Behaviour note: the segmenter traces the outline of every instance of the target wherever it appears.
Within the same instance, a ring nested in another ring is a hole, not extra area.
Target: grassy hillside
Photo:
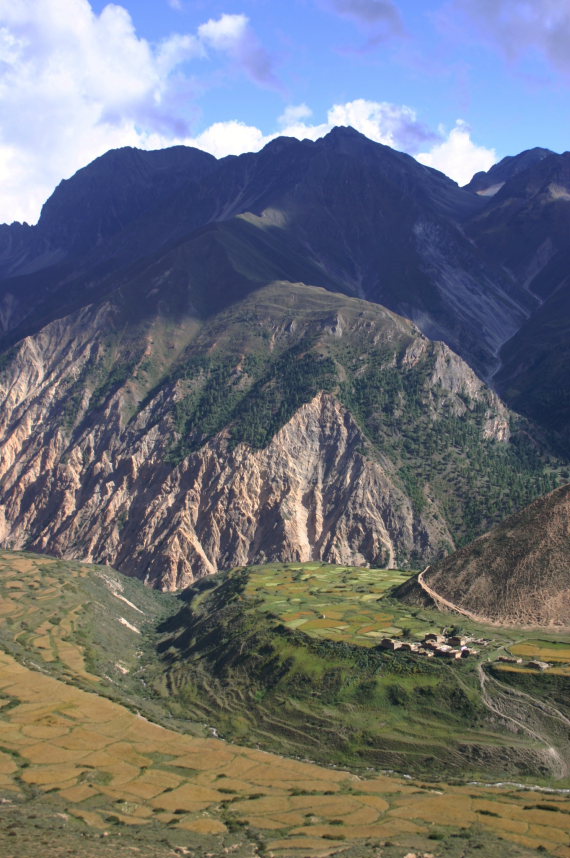
[[[173,714],[209,719],[230,739],[261,744],[281,752],[352,765],[373,765],[410,772],[481,777],[522,777],[547,773],[540,744],[524,733],[508,734],[483,701],[478,665],[514,642],[511,634],[472,625],[469,630],[475,636],[488,638],[478,657],[452,662],[408,652],[387,652],[374,645],[386,635],[413,642],[427,633],[457,626],[457,616],[405,606],[390,598],[390,587],[402,581],[399,573],[311,564],[243,568],[199,583],[185,593],[186,606],[158,629],[164,637],[159,647],[164,668],[153,684],[166,699]]]
[[[169,701],[154,697],[147,681],[162,668],[156,657],[157,627],[178,618],[182,599],[150,591],[111,569],[64,562],[35,555],[0,552],[0,850],[9,858],[53,858],[76,853],[89,858],[123,858],[134,853],[144,858],[233,854],[238,858],[342,855],[346,858],[367,858],[380,852],[384,858],[398,858],[410,851],[443,853],[448,858],[470,858],[491,853],[499,858],[528,858],[546,853],[559,858],[567,855],[566,799],[555,793],[429,782],[373,772],[374,753],[359,776],[342,769],[288,759],[214,738],[202,722],[171,718],[169,703],[176,703],[174,686]],[[288,600],[300,599],[299,588],[304,576],[310,577],[312,594],[306,589],[303,613],[332,598],[355,622],[356,594],[347,585],[348,569],[282,568],[273,567],[251,576],[251,588],[235,587],[236,600],[253,598],[259,608],[289,611]],[[229,582],[243,581],[240,573],[192,595],[198,604],[222,595]],[[306,647],[307,665],[324,665],[323,650]],[[371,571],[362,569],[361,594],[371,596]],[[343,656],[330,657],[330,670],[347,665]],[[389,604],[396,626],[405,619]],[[379,592],[384,592],[392,573],[379,581]],[[371,656],[372,650],[350,646],[353,665],[357,648]],[[307,631],[305,642],[325,643]],[[140,715],[160,719],[165,726],[158,727]],[[430,674],[420,674],[421,685],[429,686]],[[329,714],[344,705],[328,703]],[[259,739],[267,746],[272,737],[260,734]],[[401,731],[408,728],[402,714]]]

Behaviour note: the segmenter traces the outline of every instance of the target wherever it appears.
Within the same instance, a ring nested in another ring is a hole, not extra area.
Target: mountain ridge
[[[519,419],[481,380],[497,370],[500,347],[529,324],[538,298],[516,280],[515,273],[485,258],[470,233],[488,236],[500,194],[553,159],[554,155],[518,174],[489,202],[461,188],[439,173],[345,128],[319,141],[276,140],[260,153],[217,160],[193,150],[110,153],[59,189],[45,209],[40,232],[61,236],[29,253],[68,254],[0,283],[2,428],[5,453],[0,488],[4,544],[109,561],[172,588],[224,566],[285,555],[372,562],[385,554],[401,564],[430,561],[555,486],[566,461],[539,426]],[[310,528],[294,530],[278,510],[298,463],[276,438],[293,424],[302,435],[311,424],[313,457],[295,484],[301,498],[292,513],[314,521]],[[360,500],[329,473],[329,483],[315,494],[314,481],[329,457],[363,478]],[[334,549],[334,515],[322,532],[313,523],[335,496],[346,514],[339,543]],[[232,481],[238,460],[256,486],[248,507],[246,486]],[[342,452],[337,442],[349,423],[355,443]],[[335,428],[324,441],[313,409]],[[97,191],[99,171],[122,179]],[[386,514],[376,527],[369,495]],[[17,242],[38,233],[17,227]],[[82,186],[88,189],[85,211],[77,202]],[[225,490],[241,498],[233,513]],[[278,490],[265,476],[273,469],[278,476]],[[384,495],[392,497],[393,513],[385,509]],[[265,522],[256,537],[254,519]],[[144,517],[153,508],[155,525]],[[373,536],[364,550],[366,528]]]
[[[73,260],[62,246],[50,242],[50,221],[72,188],[84,181],[104,163],[133,156],[131,149],[103,157],[60,186],[46,205],[38,226],[29,229],[51,248],[54,264],[37,270],[29,284],[17,277],[4,286],[3,316],[8,319],[9,307],[17,320],[16,306],[24,286],[27,307],[35,303],[38,292],[46,294],[52,312],[67,291],[66,284],[74,275],[83,286],[87,280],[95,290],[100,279],[139,259],[149,258],[209,224],[223,222],[247,212],[261,218],[266,210],[281,212],[280,226],[270,221],[265,228],[279,231],[294,254],[303,254],[321,276],[300,278],[288,273],[285,279],[300,279],[381,303],[415,320],[429,337],[442,339],[466,357],[467,353],[483,374],[492,366],[498,346],[517,328],[512,319],[524,319],[527,297],[516,294],[499,270],[477,261],[455,222],[480,209],[481,201],[439,172],[419,164],[412,157],[373,142],[353,130],[339,128],[317,142],[289,140],[269,145],[259,153],[208,161],[204,177],[175,193],[145,219],[144,213],[108,242],[98,242],[104,223],[91,226],[91,250]],[[482,304],[474,295],[482,289],[494,312],[482,311]],[[203,158],[197,150],[187,150],[183,158]],[[480,319],[477,337],[472,329],[471,317]],[[73,247],[73,239],[67,236],[63,243]],[[67,215],[73,224],[76,212]]]
[[[555,153],[551,150],[540,147],[535,147],[513,156],[507,156],[495,164],[487,171],[480,171],[475,174],[465,188],[484,196],[494,196],[508,180],[530,168],[544,159]]]
[[[0,374],[4,452],[0,480],[3,544],[77,557],[94,557],[167,587],[181,587],[195,577],[234,565],[282,556],[365,561],[391,557],[398,564],[432,558],[497,515],[492,508],[540,493],[548,483],[540,452],[525,444],[524,429],[465,364],[442,344],[431,344],[407,321],[374,304],[301,285],[278,284],[251,293],[233,307],[206,319],[178,314],[176,293],[171,313],[156,314],[153,303],[166,297],[153,294],[135,324],[130,299],[83,309],[23,341]],[[467,509],[464,498],[475,478],[480,498]],[[440,455],[442,437],[450,444],[445,458]]]

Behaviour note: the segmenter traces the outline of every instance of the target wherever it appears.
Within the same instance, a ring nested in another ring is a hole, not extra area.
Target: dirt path
[[[496,621],[491,619],[471,612],[444,598],[430,587],[425,580],[424,576],[431,567],[427,566],[418,576],[417,581],[420,586],[424,591],[435,603],[438,610],[450,610],[465,616],[475,622],[487,625],[497,625]]]
[[[515,688],[509,687],[508,688],[509,693],[529,702],[530,704],[546,713],[549,716],[560,722],[570,728],[570,719],[566,716],[558,709],[550,703],[546,703],[533,697],[527,693]],[[506,691],[507,687],[497,679],[493,678],[494,682],[499,685]]]

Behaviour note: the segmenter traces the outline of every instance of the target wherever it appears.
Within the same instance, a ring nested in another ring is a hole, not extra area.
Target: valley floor
[[[564,790],[433,783],[424,779],[327,767],[284,757],[210,737],[202,725],[172,721],[172,730],[159,702],[135,693],[135,664],[145,658],[145,627],[171,613],[175,598],[154,593],[108,569],[4,552],[0,553],[0,738],[0,849],[5,858],[30,858],[40,851],[44,858],[79,852],[86,858],[137,854],[144,858],[178,855],[293,856],[304,858],[342,853],[346,858],[372,856],[400,858],[411,850],[453,858],[494,854],[495,858],[544,854],[570,858],[570,803]],[[113,650],[106,668],[93,649],[96,635],[87,635],[86,614]],[[196,734],[179,733],[181,726]],[[151,723],[146,714],[163,723]]]

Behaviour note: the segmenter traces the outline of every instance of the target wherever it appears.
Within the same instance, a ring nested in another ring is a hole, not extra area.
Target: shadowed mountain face
[[[521,280],[524,264],[539,272],[544,234],[563,251],[566,156],[549,156],[512,175],[495,198],[484,198],[411,159],[344,127],[315,142],[280,138],[258,153],[217,160],[193,149],[111,151],[62,184],[44,206],[38,226],[0,226],[0,348],[1,456],[0,469],[0,540],[6,545],[108,561],[163,586],[178,586],[215,569],[274,558],[339,560],[360,563],[416,563],[437,558],[556,485],[562,461],[551,459],[535,427],[515,417],[481,380],[497,371],[502,390],[522,390],[525,378],[532,379],[543,336],[519,358],[516,341],[565,291],[547,286],[540,294]],[[519,222],[540,218],[539,248],[525,238],[520,269],[514,248]],[[550,421],[550,412],[535,408],[535,419]]]
[[[482,251],[510,270],[522,289],[526,289],[540,300],[546,299],[558,286],[556,269],[560,262],[558,255],[567,252],[570,223],[570,153],[545,157],[528,168],[515,173],[479,213],[469,223],[468,232]]]
[[[518,174],[534,166],[544,159],[554,154],[551,150],[537,147],[513,156],[507,156],[491,167],[489,171],[476,173],[465,188],[482,196],[494,196],[506,182]]]
[[[408,156],[372,142],[351,129],[339,128],[315,143],[284,138],[272,142],[261,153],[215,160],[203,153],[182,148],[145,154],[129,150],[110,152],[60,186],[45,206],[37,228],[5,227],[0,239],[0,258],[10,278],[2,285],[0,318],[12,341],[71,308],[88,303],[116,286],[117,276],[143,261],[158,260],[175,245],[194,240],[201,229],[227,226],[232,232],[233,255],[239,264],[254,268],[255,281],[264,285],[276,279],[306,282],[382,304],[414,320],[429,337],[444,340],[486,377],[495,368],[498,349],[521,325],[532,302],[492,260],[483,258],[464,235],[462,224],[485,204],[477,195],[461,189],[444,175],[421,165]],[[230,288],[223,297],[225,304],[235,299]]]
[[[552,314],[558,316],[567,291],[569,214],[568,157],[537,148],[503,160],[486,174],[478,174],[464,190],[442,174],[418,164],[413,158],[371,141],[349,128],[338,128],[317,142],[278,138],[259,153],[217,160],[201,151],[180,147],[150,153],[127,149],[109,152],[60,185],[45,205],[37,227],[16,224],[0,227],[0,328],[5,348],[49,321],[104,297],[147,265],[168,272],[172,251],[187,244],[187,259],[199,248],[201,273],[210,268],[207,311],[219,310],[244,296],[231,278],[220,288],[218,248],[239,284],[245,274],[251,290],[278,280],[309,283],[383,305],[413,320],[428,337],[445,341],[484,378],[495,376],[499,391],[518,408],[556,428],[567,419],[552,406],[553,390],[527,405],[527,377],[536,390],[536,375],[546,363],[554,392],[565,386],[557,367],[558,342],[552,352],[547,344]],[[552,310],[541,306],[553,297]],[[493,197],[484,195],[499,186]],[[193,263],[185,265],[191,277]]]
[[[565,485],[533,503],[492,530],[438,564],[427,573],[427,583],[439,595],[468,611],[504,624],[552,625],[570,627],[570,574],[568,564],[570,540],[570,485]]]
[[[43,207],[38,224],[38,231],[45,240],[74,257],[97,247],[149,213],[155,212],[182,190],[189,194],[216,166],[216,158],[199,150],[179,146],[168,149],[148,152],[130,148],[111,151],[77,173],[72,179],[62,182]],[[76,212],[76,218],[70,218],[71,211]]]
[[[508,180],[484,210],[471,220],[467,231],[484,254],[504,266],[521,289],[533,298],[534,306],[529,317],[501,349],[499,367],[494,378],[495,387],[513,407],[559,433],[566,449],[569,443],[570,409],[570,388],[567,371],[570,346],[570,153],[544,156],[540,150],[540,158],[528,168],[520,171]]]

